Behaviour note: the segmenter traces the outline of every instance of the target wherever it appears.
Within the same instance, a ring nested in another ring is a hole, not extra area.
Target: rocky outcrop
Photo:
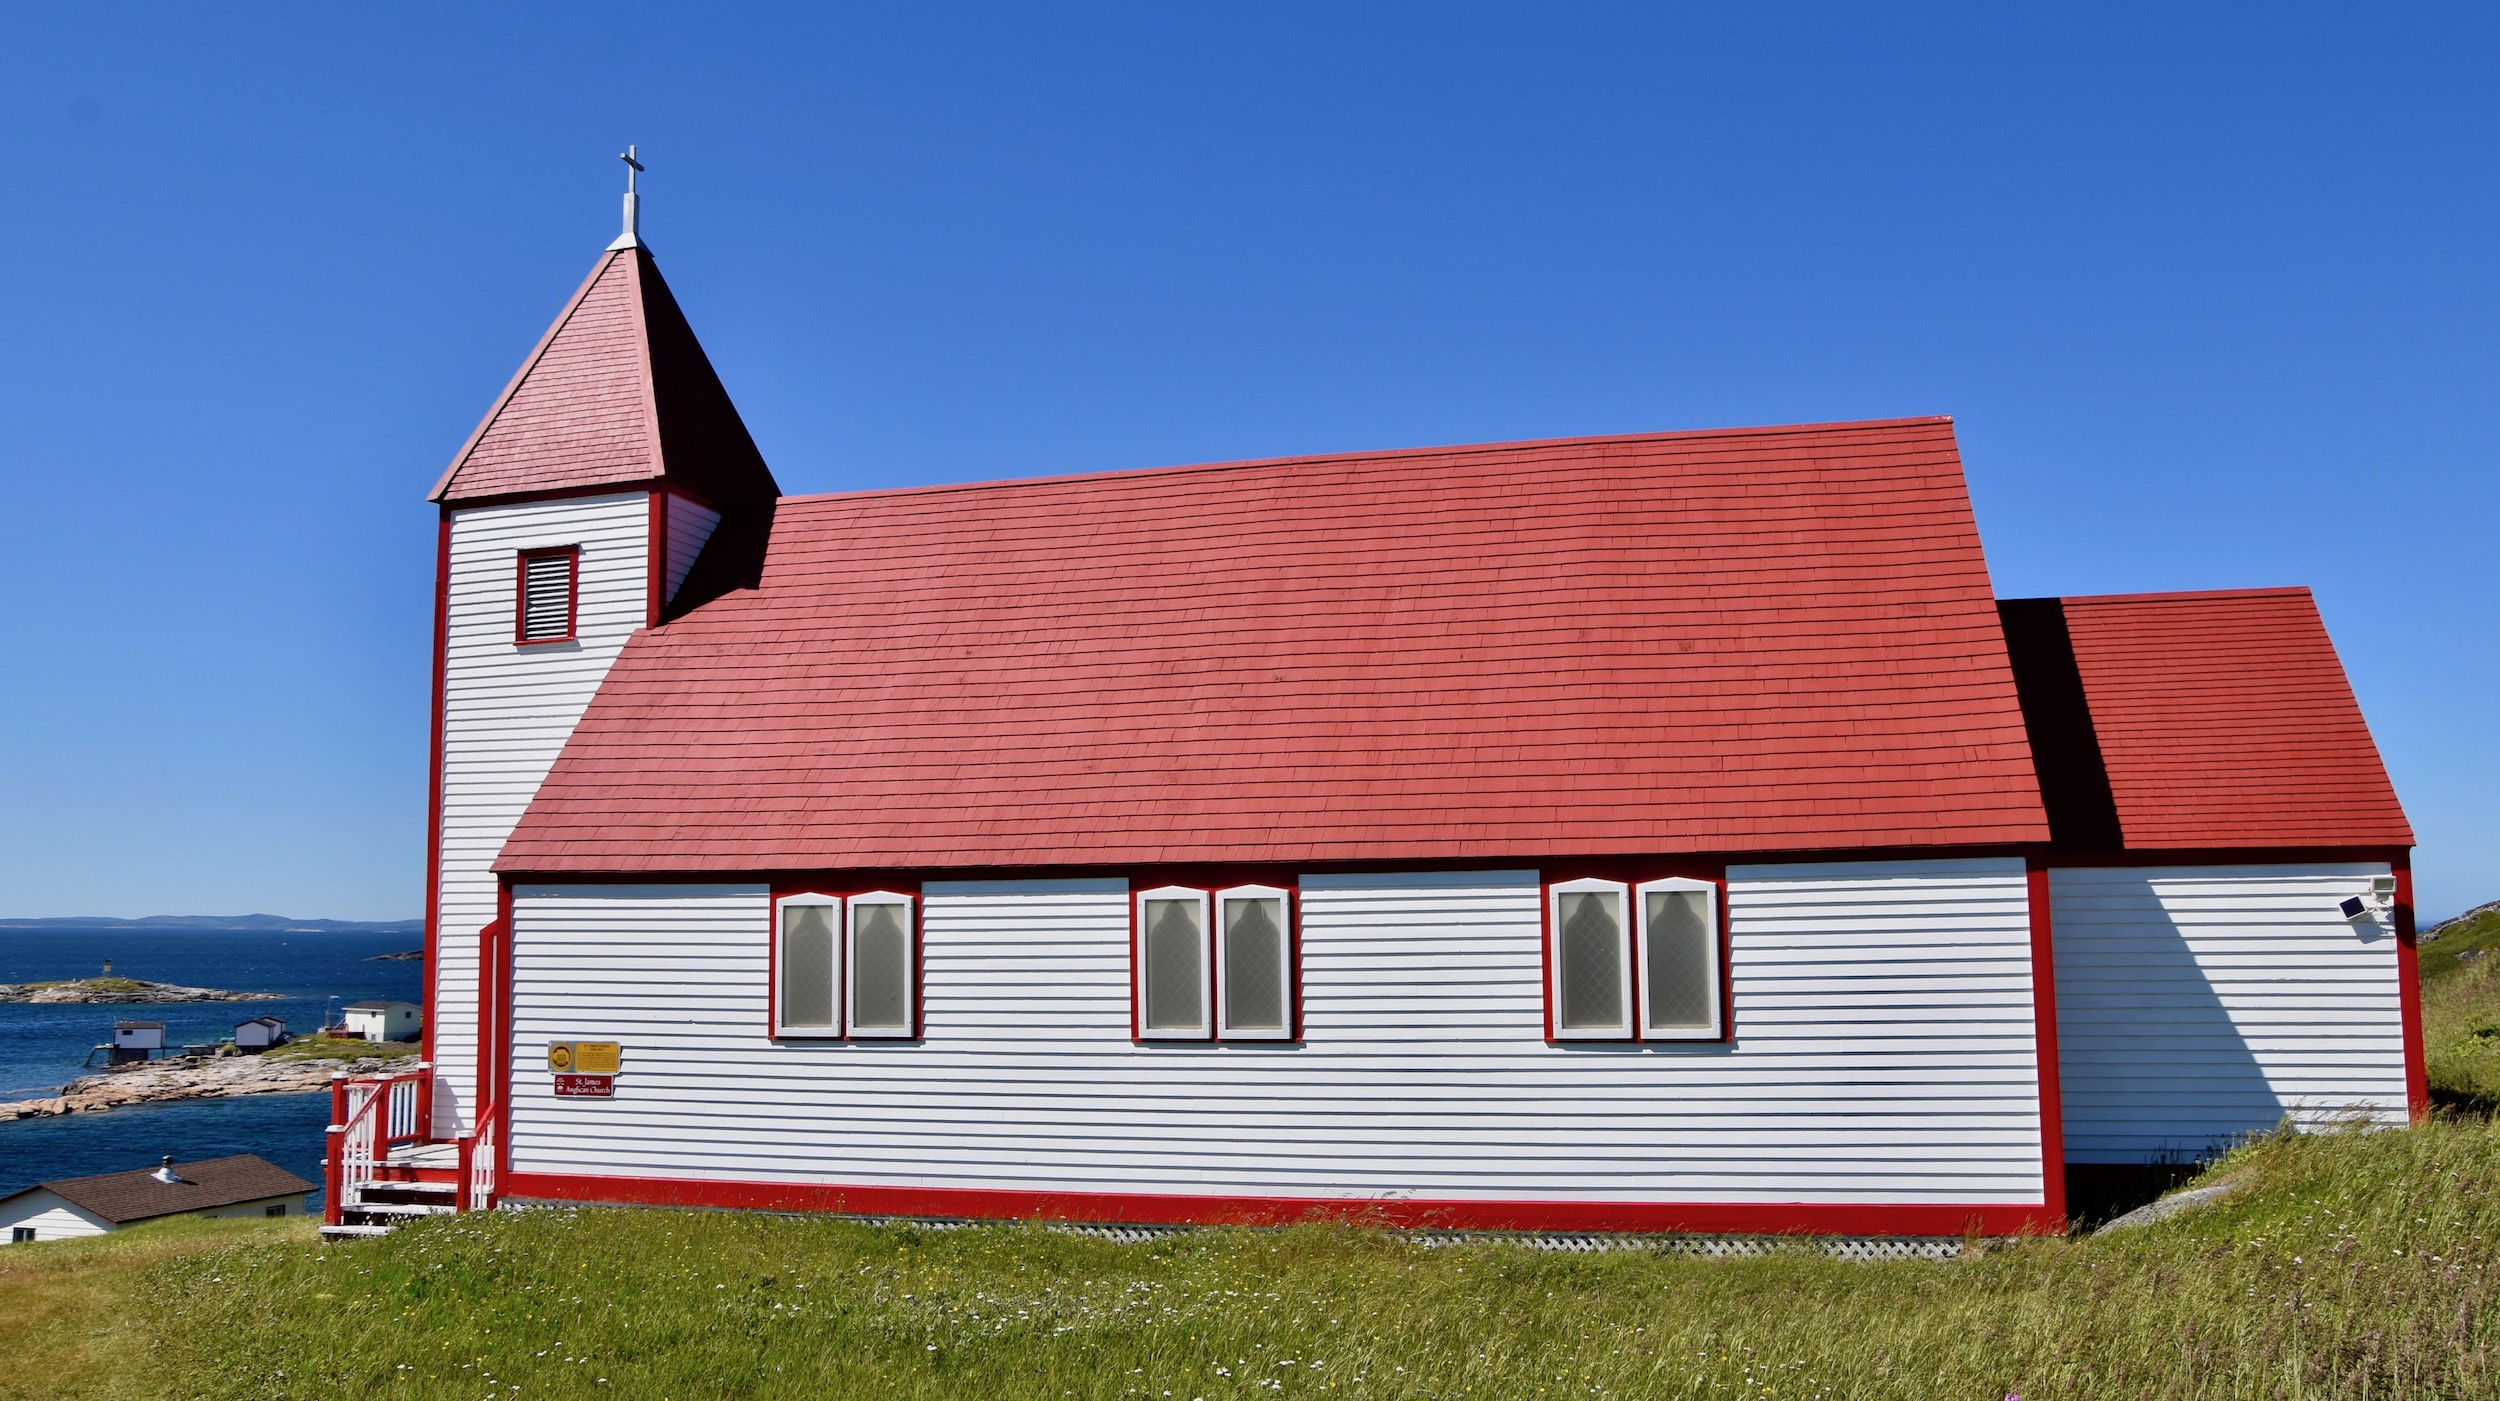
[[[367,1057],[354,1060],[231,1056],[211,1058],[181,1058],[137,1064],[71,1081],[57,1096],[0,1104],[0,1121],[106,1110],[132,1104],[277,1093],[296,1093],[326,1089],[334,1072],[362,1075],[398,1073],[416,1068],[417,1057]]]
[[[137,979],[110,977],[0,985],[0,1003],[125,1004],[262,1001],[279,999],[279,993],[241,992],[182,986]]]

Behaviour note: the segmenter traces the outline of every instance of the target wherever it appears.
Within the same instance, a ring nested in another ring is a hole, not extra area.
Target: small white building
[[[117,1020],[114,1025],[111,1059],[116,1063],[146,1059],[165,1048],[165,1022],[153,1020]]]
[[[11,1245],[102,1235],[139,1222],[178,1216],[227,1217],[279,1217],[305,1215],[313,1184],[252,1154],[181,1164],[166,1156],[161,1167],[44,1182],[0,1199],[0,1230]]]
[[[265,1050],[285,1043],[289,1039],[284,1019],[271,1015],[262,1015],[237,1024],[234,1030],[233,1043],[238,1050],[251,1051]]]
[[[343,1009],[343,1023],[349,1032],[370,1041],[404,1041],[417,1037],[422,1025],[422,1009],[414,1004],[399,1001],[367,1000],[350,1004]]]

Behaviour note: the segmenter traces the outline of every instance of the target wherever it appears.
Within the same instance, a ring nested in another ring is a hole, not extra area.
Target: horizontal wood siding
[[[15,1201],[0,1205],[0,1244],[7,1244],[11,1230],[23,1227],[34,1228],[37,1242],[80,1238],[101,1235],[113,1229],[110,1223],[48,1190],[36,1190]]]
[[[1740,868],[1732,885],[1737,1045],[1553,1046],[1543,1041],[1538,877],[1527,871],[1312,877],[1302,882],[1306,1040],[1300,1044],[1135,1044],[1130,1040],[1127,891],[1122,880],[933,883],[925,890],[925,1042],[774,1043],[766,1036],[767,894],[763,887],[525,886],[516,891],[513,1168],[530,1172],[807,1183],[1270,1196],[1673,1202],[2018,1203],[2041,1200],[2024,879],[2020,862]],[[614,1100],[553,1098],[545,1043],[566,1038],[622,1041],[623,1069]]]
[[[2403,1124],[2407,1107],[2396,942],[2389,922],[2347,923],[2337,905],[2390,871],[2386,864],[2054,869],[2050,878],[2066,1150],[2070,1161],[2134,1163],[2204,1157],[2243,1134],[2272,1130],[2287,1116],[2311,1125],[2356,1113],[2384,1123]]]
[[[664,601],[672,601],[696,559],[721,519],[718,513],[683,496],[671,495],[666,504],[667,548]]]
[[[626,640],[647,621],[650,521],[647,495],[633,494],[458,511],[452,518],[449,572],[449,632],[446,658],[439,929],[435,974],[428,1010],[434,1033],[436,1132],[447,1136],[466,1127],[476,1084],[477,935],[496,914],[497,883],[490,866]],[[518,552],[561,545],[581,548],[577,637],[572,641],[523,647],[514,640]]]

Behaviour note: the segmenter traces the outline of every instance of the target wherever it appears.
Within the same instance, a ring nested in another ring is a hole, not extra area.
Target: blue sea
[[[191,986],[278,993],[281,1001],[133,1006],[0,1004],[0,1102],[48,1095],[79,1074],[92,1048],[108,1040],[116,1017],[166,1021],[168,1045],[221,1041],[245,1018],[274,1013],[300,1034],[320,1027],[329,1009],[347,1001],[379,997],[424,1004],[422,962],[372,960],[422,946],[422,936],[410,933],[221,931],[155,927],[144,930],[0,929],[0,983],[95,976],[108,958],[116,975]],[[168,1153],[183,1161],[251,1152],[318,1183],[330,1097],[316,1093],[194,1101],[0,1123],[0,1196],[42,1180],[152,1166]]]

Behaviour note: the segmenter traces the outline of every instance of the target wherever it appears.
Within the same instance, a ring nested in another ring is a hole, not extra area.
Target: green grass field
[[[377,1042],[349,1039],[334,1039],[313,1035],[300,1037],[260,1053],[264,1058],[284,1060],[301,1059],[351,1061],[369,1058],[413,1057],[421,1054],[421,1043],[416,1041],[396,1042]]]
[[[2489,1119],[2500,986],[2480,959],[2429,983],[2424,1007],[2442,1113],[2413,1130],[2269,1136],[2215,1166],[2247,1186],[2221,1204],[2130,1233],[2018,1242],[1955,1262],[1846,1263],[1803,1252],[1721,1261],[1639,1252],[1574,1257],[1505,1247],[1423,1249],[1394,1237],[1337,1228],[1199,1232],[1125,1246],[1023,1226],[941,1231],[755,1215],[632,1211],[528,1212],[436,1220],[373,1243],[323,1247],[302,1223],[200,1223],[143,1229],[105,1240],[0,1250],[0,1397],[1238,1398],[1272,1396],[2110,1398],[2491,1397],[2500,1389],[2500,1132]]]

